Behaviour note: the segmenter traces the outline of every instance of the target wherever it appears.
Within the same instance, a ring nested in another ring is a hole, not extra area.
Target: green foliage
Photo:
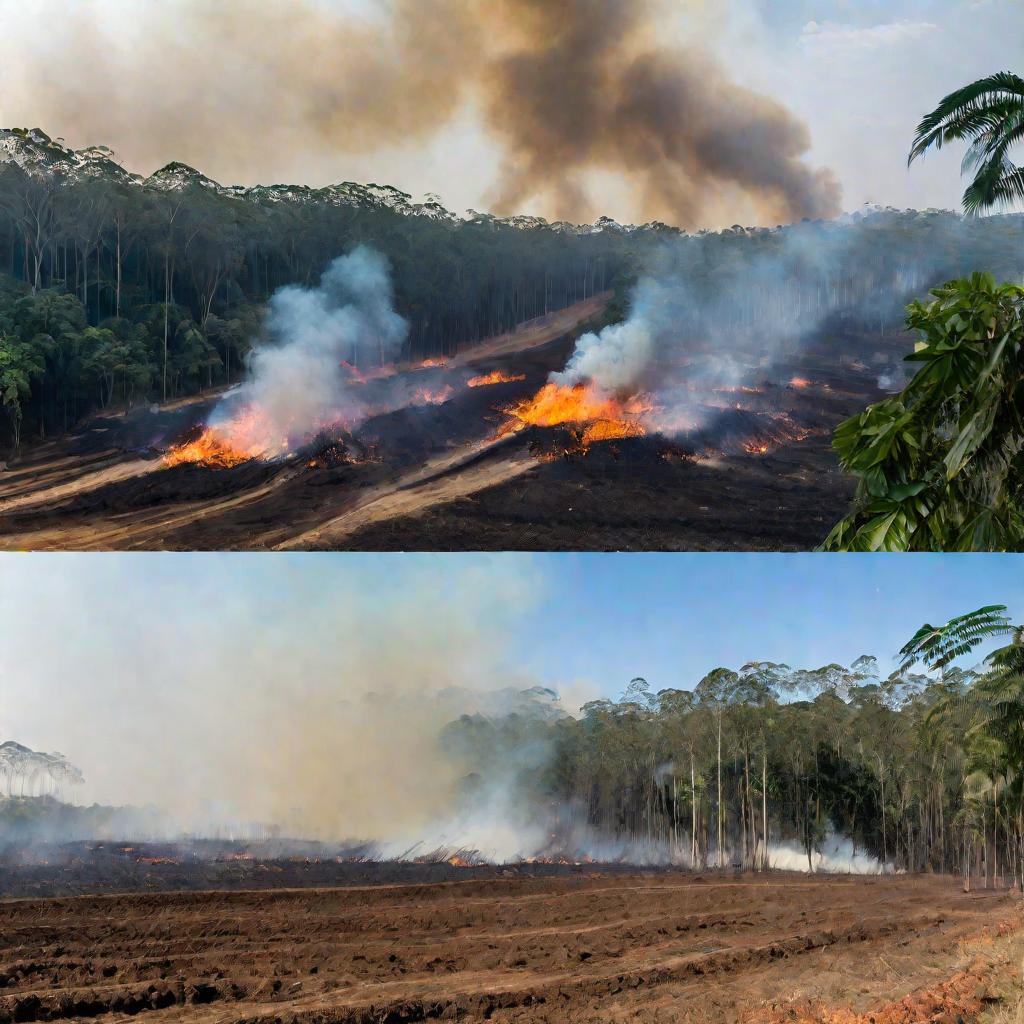
[[[974,172],[973,178],[964,193],[963,204],[967,213],[977,213],[999,205],[1010,205],[1024,200],[1024,170],[1015,166],[1009,159],[1009,150],[1024,139],[1024,78],[1010,72],[1000,72],[974,82],[944,97],[937,107],[923,118],[917,128],[908,160],[909,164],[932,148],[938,149],[951,141],[967,141],[969,145],[963,163],[963,173]]]
[[[830,832],[838,831],[875,855],[913,870],[953,868],[952,853],[960,836],[955,818],[965,799],[963,781],[971,754],[960,720],[933,715],[933,709],[951,695],[971,693],[981,682],[976,674],[951,668],[939,679],[902,672],[881,680],[875,658],[859,657],[850,667],[834,663],[807,670],[765,661],[714,669],[690,689],[670,688],[655,691],[644,678],[632,679],[619,699],[589,701],[578,718],[550,714],[546,703],[533,715],[525,703],[514,714],[465,716],[447,728],[442,742],[479,794],[508,790],[526,806],[555,809],[612,841],[672,844],[701,863],[719,865],[718,835],[733,860],[759,866],[766,815],[770,843],[795,842],[812,858]]]
[[[908,307],[907,326],[922,336],[908,360],[923,364],[901,393],[871,406],[837,427],[833,442],[843,467],[859,477],[854,510],[834,527],[822,546],[827,550],[878,551],[1019,549],[1024,543],[1024,511],[1021,504],[1024,475],[1024,289],[1013,284],[997,284],[990,274],[976,273],[933,290],[933,302],[916,301]]]
[[[405,359],[450,354],[476,341],[615,286],[636,249],[662,238],[663,229],[627,233],[613,224],[598,232],[577,232],[568,226],[523,217],[504,222],[481,214],[460,220],[433,202],[419,207],[399,191],[375,186],[337,186],[323,190],[274,188],[241,194],[222,188],[183,165],[171,165],[145,182],[132,179],[112,163],[97,166],[95,176],[66,177],[60,169],[0,163],[0,318],[19,320],[18,336],[27,343],[23,311],[11,308],[23,300],[51,305],[58,323],[37,329],[54,339],[43,374],[12,371],[8,392],[19,423],[40,434],[68,427],[89,410],[164,396],[173,397],[239,379],[247,352],[259,335],[262,309],[268,297],[283,284],[313,284],[331,260],[362,242],[382,251],[391,261],[397,307],[411,324]],[[87,328],[114,333],[84,335]]]

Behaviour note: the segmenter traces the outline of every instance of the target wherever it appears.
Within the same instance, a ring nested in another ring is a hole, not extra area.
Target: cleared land
[[[547,877],[515,871],[440,883],[118,895],[0,901],[0,1022],[131,1015],[157,1021],[397,1022],[439,1018],[472,1021],[649,1021],[850,1022],[973,1021],[992,1006],[997,991],[1011,983],[1022,953],[1020,901],[1006,890],[963,893],[955,880],[943,877],[856,878],[780,876],[735,877],[622,872],[582,868]]]
[[[840,471],[829,441],[837,423],[882,397],[877,380],[909,347],[908,339],[825,331],[790,356],[749,373],[753,385],[699,395],[701,427],[683,435],[648,434],[580,444],[570,428],[533,426],[506,434],[507,409],[535,395],[553,371],[564,367],[579,331],[600,312],[608,297],[598,296],[480,346],[440,366],[405,368],[398,377],[444,398],[374,415],[335,443],[316,443],[274,462],[253,461],[227,468],[188,464],[166,467],[162,454],[203,425],[218,396],[90,420],[71,435],[31,448],[0,473],[0,549],[172,549],[585,550],[804,550],[818,545],[849,505],[854,482]],[[470,377],[495,373],[509,378],[491,386],[466,386]]]

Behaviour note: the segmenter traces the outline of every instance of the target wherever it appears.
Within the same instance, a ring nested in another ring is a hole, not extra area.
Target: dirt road
[[[612,875],[589,870],[571,878],[506,878],[378,887],[128,895],[0,902],[0,1022],[133,1014],[157,1021],[393,1022],[432,1019],[515,1021],[860,1021],[859,1013],[880,1011],[879,1021],[946,1020],[937,1016],[909,1016],[897,1008],[942,999],[920,993],[971,990],[962,998],[976,1009],[985,1005],[994,980],[987,975],[1019,952],[1020,901],[1005,891],[964,893],[950,878],[697,877],[672,874]]]

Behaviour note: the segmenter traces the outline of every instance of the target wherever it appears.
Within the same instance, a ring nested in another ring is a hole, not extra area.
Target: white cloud
[[[875,50],[884,47],[897,46],[923,38],[938,30],[938,26],[932,22],[903,20],[862,27],[826,21],[820,22],[811,20],[804,25],[799,38],[800,45],[811,52],[822,54],[827,53]]]

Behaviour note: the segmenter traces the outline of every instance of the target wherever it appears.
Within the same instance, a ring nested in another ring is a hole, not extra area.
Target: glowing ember
[[[393,376],[398,372],[396,367],[392,364],[387,364],[362,370],[347,361],[342,361],[340,366],[348,375],[351,381],[362,384],[374,380]]]
[[[808,387],[812,383],[808,379],[797,376],[795,376],[789,381],[789,386],[798,389],[802,389]]]
[[[623,402],[587,384],[569,386],[547,383],[533,398],[524,400],[504,411],[512,418],[502,433],[507,433],[527,425],[542,426],[555,426],[564,424],[587,425],[580,442],[584,447],[593,441],[639,436],[646,432],[637,417],[649,410],[650,405],[638,395]]]
[[[516,382],[525,380],[525,374],[513,375],[504,373],[496,370],[488,374],[476,376],[469,379],[467,383],[469,387],[476,387],[492,385],[502,383]]]
[[[447,359],[440,357],[430,357],[413,366],[414,369],[422,369],[434,367],[444,367],[447,363]]]
[[[796,424],[787,413],[780,413],[772,416],[772,422],[754,437],[750,438],[741,445],[746,454],[757,455],[764,455],[773,449],[788,443],[801,442],[813,433],[821,432]]]
[[[449,399],[453,393],[453,389],[451,385],[446,385],[440,388],[432,389],[426,387],[417,389],[414,393],[413,398],[414,404],[439,404],[443,403]]]

